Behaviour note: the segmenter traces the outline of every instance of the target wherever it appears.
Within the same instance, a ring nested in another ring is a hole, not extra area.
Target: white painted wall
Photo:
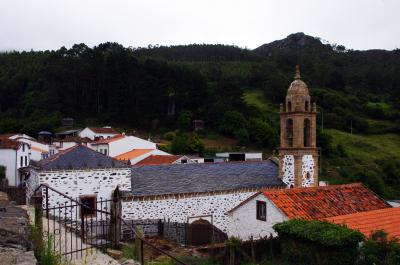
[[[10,149],[0,149],[0,165],[6,167],[6,177],[10,186],[16,186],[17,180],[17,159],[16,150]]]
[[[213,225],[225,232],[228,232],[229,224],[231,220],[227,213],[231,209],[247,198],[254,194],[256,192],[234,192],[226,194],[203,195],[194,197],[186,197],[150,200],[144,200],[140,201],[136,200],[126,200],[122,202],[122,217],[126,220],[166,219],[172,222],[179,222],[183,223],[187,222],[189,216],[191,218],[204,215],[213,215]]]
[[[252,235],[254,239],[256,239],[271,235],[271,234],[275,237],[276,233],[272,227],[274,224],[282,222],[287,220],[287,217],[271,202],[270,202],[264,195],[260,194],[253,198],[230,213],[229,214],[232,220],[228,229],[228,236],[234,236],[239,238],[243,240],[249,240]],[[267,209],[266,212],[266,221],[257,220],[256,215],[256,202],[257,200],[266,202]]]
[[[101,137],[105,139],[110,138],[118,134],[97,133],[94,132],[89,128],[88,127],[79,132],[79,137],[84,138],[86,137],[92,140],[93,140],[97,137]]]
[[[25,143],[21,143],[21,144],[18,150],[10,149],[0,149],[0,165],[5,166],[6,168],[6,177],[10,186],[17,186],[21,184],[23,180],[20,177],[18,169],[24,167],[29,166],[30,162],[30,149],[29,145]]]
[[[92,149],[103,154],[105,154],[109,155],[109,145],[105,143],[106,144],[100,144],[92,145]]]
[[[126,136],[126,137],[113,141],[108,144],[109,146],[109,156],[114,157],[130,151],[134,149],[156,149],[156,144],[152,142],[133,136]]]
[[[23,137],[17,138],[17,141],[29,144],[31,146],[30,155],[30,159],[33,160],[38,161],[42,159],[42,154],[44,153],[48,154],[49,152],[49,145],[35,141],[35,139],[31,137],[27,136],[25,137]],[[37,150],[36,150],[31,147],[35,147],[40,149],[44,151],[44,152]]]
[[[261,161],[262,159],[262,153],[245,153],[245,160],[248,161]]]

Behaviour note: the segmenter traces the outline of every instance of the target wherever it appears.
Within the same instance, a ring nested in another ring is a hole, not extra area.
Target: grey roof
[[[51,157],[40,161],[37,164],[38,167],[43,170],[75,169],[92,168],[127,168],[128,165],[110,157],[93,150],[81,145],[77,145],[66,150],[62,151]]]
[[[154,166],[133,167],[132,172],[132,195],[138,196],[186,193],[231,190],[250,188],[285,187],[284,183],[278,178],[278,166],[270,160],[255,162],[247,162],[192,164],[178,164]]]

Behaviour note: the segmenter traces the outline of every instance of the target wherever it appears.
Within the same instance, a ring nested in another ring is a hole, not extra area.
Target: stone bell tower
[[[280,105],[280,137],[279,160],[279,176],[288,187],[303,187],[318,186],[318,150],[316,144],[316,118],[317,112],[315,103],[311,106],[309,91],[307,86],[301,79],[299,66],[296,66],[295,80],[291,83],[287,93],[285,103]]]

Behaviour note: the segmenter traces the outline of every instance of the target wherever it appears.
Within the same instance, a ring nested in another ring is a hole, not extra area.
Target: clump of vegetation
[[[387,233],[381,230],[373,233],[364,244],[360,247],[360,256],[357,265],[368,265],[372,264],[379,265],[395,265],[400,264],[400,245],[397,239],[388,239]]]
[[[61,256],[54,251],[53,246],[54,240],[54,236],[50,234],[47,240],[44,245],[44,247],[40,256],[40,264],[43,265],[57,265],[61,264]]]
[[[137,245],[133,244],[126,245],[125,244],[121,246],[121,250],[124,258],[130,259],[137,260],[137,251],[136,246]]]
[[[364,240],[364,235],[358,231],[352,230],[347,227],[320,221],[291,220],[274,225],[274,229],[278,232],[281,244],[282,256],[289,262],[299,265],[313,264],[324,265],[341,265],[354,264],[358,256],[358,244]]]

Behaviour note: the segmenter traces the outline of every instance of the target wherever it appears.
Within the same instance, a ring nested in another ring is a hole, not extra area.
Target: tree
[[[360,250],[360,257],[358,265],[368,265],[372,264],[379,265],[391,265],[400,264],[400,245],[396,239],[388,239],[388,235],[384,230],[380,230],[371,234],[367,241],[363,244]]]

